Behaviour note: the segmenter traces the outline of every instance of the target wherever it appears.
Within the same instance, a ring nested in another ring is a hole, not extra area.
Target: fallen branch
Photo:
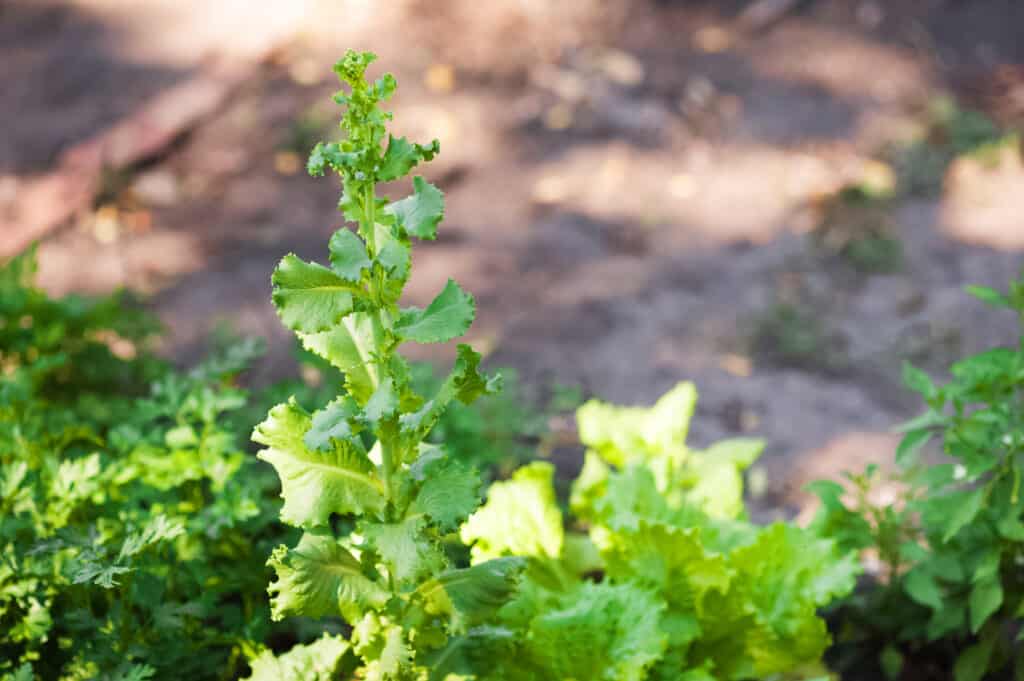
[[[739,16],[737,22],[742,30],[753,33],[763,30],[779,21],[801,4],[804,0],[756,0],[747,6]]]
[[[238,86],[249,76],[254,65],[265,61],[283,45],[284,36],[279,36],[261,51],[254,60],[222,59],[202,68],[197,75],[154,96],[139,109],[91,137],[70,147],[60,155],[55,169],[40,177],[19,182],[15,198],[5,211],[0,206],[0,257],[11,256],[91,207],[105,171],[123,169],[160,156],[179,138],[218,110]]]

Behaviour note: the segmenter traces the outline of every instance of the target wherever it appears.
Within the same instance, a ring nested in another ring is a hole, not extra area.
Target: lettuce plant
[[[760,455],[763,445],[754,439],[727,440],[700,451],[687,446],[685,440],[697,396],[692,384],[681,384],[650,408],[619,407],[591,400],[577,414],[581,440],[588,448],[584,468],[572,488],[570,507],[576,519],[565,519],[555,500],[552,465],[537,461],[490,488],[487,503],[461,526],[461,538],[471,545],[474,565],[507,556],[525,556],[529,561],[521,589],[491,622],[451,640],[431,678],[444,679],[449,672],[483,680],[546,680],[567,679],[724,681],[821,676],[820,657],[831,640],[817,609],[852,590],[858,569],[855,559],[839,556],[835,543],[784,522],[761,528],[746,522],[742,499],[742,471]]]
[[[453,370],[432,395],[419,395],[412,385],[409,364],[398,351],[403,343],[444,343],[464,334],[475,316],[474,299],[451,279],[426,308],[398,306],[411,270],[411,239],[433,240],[445,209],[441,191],[418,175],[412,179],[412,194],[394,202],[378,193],[378,184],[401,179],[440,151],[437,140],[423,146],[385,133],[390,114],[379,108],[395,92],[395,79],[389,74],[369,83],[364,74],[375,55],[349,51],[334,69],[346,87],[334,100],[345,107],[342,141],[316,144],[307,163],[310,174],[338,173],[343,189],[339,208],[356,229],[341,228],[329,239],[329,267],[287,254],[273,273],[273,301],[283,323],[296,333],[303,346],[345,373],[345,393],[312,414],[292,400],[274,407],[252,436],[264,448],[258,456],[276,469],[282,485],[281,521],[304,531],[296,546],[279,546],[268,561],[277,578],[269,587],[273,618],[341,616],[353,628],[349,642],[322,645],[335,652],[333,664],[357,666],[362,679],[422,679],[431,654],[445,647],[450,636],[468,630],[503,604],[515,589],[523,560],[505,557],[459,569],[447,557],[444,541],[479,504],[480,481],[476,472],[447,456],[442,447],[425,442],[442,414],[454,402],[469,403],[500,388],[500,378],[479,373],[480,355],[467,345],[459,345]],[[255,669],[256,678],[279,678],[271,673],[272,662]],[[310,651],[301,648],[289,653],[298,665]]]

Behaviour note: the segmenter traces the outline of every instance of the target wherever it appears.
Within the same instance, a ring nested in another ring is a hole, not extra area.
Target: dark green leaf
[[[960,654],[954,666],[954,681],[980,681],[986,674],[993,650],[994,644],[993,639],[987,639],[969,647]]]
[[[999,609],[1003,601],[1003,592],[1002,587],[998,579],[990,579],[976,583],[972,589],[969,600],[969,615],[971,632],[976,634],[989,618],[993,614]]]
[[[938,611],[942,610],[944,598],[942,591],[931,575],[919,568],[914,568],[904,578],[903,584],[906,592],[914,601]]]

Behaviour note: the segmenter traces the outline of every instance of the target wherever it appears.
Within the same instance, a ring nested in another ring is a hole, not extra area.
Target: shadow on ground
[[[933,3],[941,9],[923,10],[914,3],[803,2],[801,11],[753,34],[737,31],[732,12],[744,3],[583,2],[525,11],[521,3],[499,2],[480,12],[467,0],[432,9],[420,0],[404,0],[367,14],[309,1],[301,29],[286,50],[259,68],[225,108],[155,163],[135,170],[109,208],[51,235],[42,251],[44,280],[53,291],[104,290],[124,284],[143,291],[169,327],[166,350],[186,364],[197,359],[216,324],[270,338],[270,356],[256,374],[263,381],[292,371],[289,340],[269,306],[269,272],[284,252],[322,258],[325,240],[340,224],[335,181],[307,179],[299,170],[310,141],[332,134],[329,65],[346,47],[373,48],[401,83],[394,105],[399,131],[423,140],[440,137],[443,155],[425,173],[446,189],[448,210],[442,240],[419,248],[409,301],[423,305],[452,275],[477,295],[481,314],[470,338],[492,349],[490,362],[514,366],[528,383],[567,382],[614,401],[649,402],[678,380],[696,380],[703,396],[692,435],[699,444],[735,432],[767,437],[768,506],[799,504],[798,484],[852,464],[892,455],[887,429],[915,410],[897,382],[899,363],[908,357],[937,370],[956,355],[1013,337],[1010,322],[982,309],[960,291],[965,283],[1003,284],[1021,261],[1011,242],[990,237],[1015,227],[1005,211],[974,230],[973,246],[951,224],[943,197],[899,200],[891,213],[907,257],[899,271],[879,276],[852,275],[842,262],[813,254],[805,232],[813,225],[815,200],[864,174],[883,143],[911,127],[923,101],[962,72],[1020,56],[1007,2]],[[4,61],[0,77],[18,92],[19,119],[0,154],[8,173],[42,169],[59,146],[129,107],[105,96],[112,87],[133,102],[173,81],[179,70],[118,58],[122,35],[84,10],[96,2],[14,7],[15,20],[0,30],[25,32],[47,49]],[[796,300],[822,332],[800,361],[783,360],[757,343],[759,319]],[[160,26],[134,20],[130,42],[139,43]],[[1012,176],[990,200],[1004,204],[1021,176]],[[117,218],[144,211],[139,224]],[[85,90],[79,77],[88,73],[96,84]]]

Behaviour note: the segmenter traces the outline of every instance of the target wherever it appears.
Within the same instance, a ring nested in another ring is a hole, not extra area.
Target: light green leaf
[[[26,492],[21,486],[25,479],[28,472],[28,465],[26,461],[20,460],[16,460],[8,464],[0,464],[0,502],[10,502],[21,498]]]
[[[363,202],[362,192],[363,188],[362,184],[349,177],[343,175],[342,182],[343,190],[337,205],[346,220],[356,223],[361,226],[367,222],[369,218],[367,211],[367,207]],[[360,226],[359,234],[366,237]],[[358,160],[347,155],[353,161],[358,164]]]
[[[823,506],[830,510],[841,510],[846,508],[841,499],[846,492],[842,485],[834,481],[830,480],[819,479],[806,484],[803,489],[807,492],[814,494],[821,500]]]
[[[751,439],[737,439],[720,442],[701,452],[691,452],[687,461],[689,468],[688,473],[696,479],[687,496],[710,516],[716,518],[739,518],[744,511],[742,471],[754,461],[764,449],[763,441]]]
[[[38,242],[33,242],[22,252],[8,259],[0,260],[0,286],[11,289],[34,289],[36,276],[38,272]]]
[[[947,420],[943,414],[933,409],[930,409],[914,418],[900,424],[894,427],[895,432],[904,433],[915,430],[926,429],[936,426],[941,426],[946,424]]]
[[[904,362],[902,366],[903,381],[905,386],[911,390],[919,394],[926,400],[932,399],[937,394],[937,389],[929,375],[908,362]]]
[[[569,503],[572,512],[582,518],[592,517],[594,510],[595,501],[605,494],[610,471],[609,467],[598,455],[591,451],[587,451],[584,456],[584,464],[580,473],[574,481],[572,485]]]
[[[969,616],[971,632],[976,634],[989,618],[993,614],[999,609],[1003,602],[1003,590],[999,579],[989,579],[976,583],[972,588],[969,599]]]
[[[421,161],[430,161],[439,151],[439,140],[433,140],[431,144],[427,146],[411,143],[404,137],[396,137],[389,135],[388,145],[377,172],[377,178],[381,181],[390,181],[403,177]]]
[[[777,522],[761,531],[753,544],[737,549],[730,554],[730,561],[742,574],[759,575],[767,580],[758,583],[757,589],[772,589],[772,579],[794,589],[793,597],[801,596],[808,599],[820,608],[828,604],[834,599],[847,595],[854,589],[861,568],[856,556],[839,556],[833,541],[817,537],[807,530],[790,524]],[[777,591],[773,597],[781,597]]]
[[[402,672],[410,667],[413,659],[413,652],[406,641],[402,629],[396,626],[387,629],[384,636],[384,646],[380,653],[379,658],[368,665],[367,681],[387,681],[400,679]]]
[[[326,452],[309,449],[304,442],[304,436],[311,426],[310,417],[293,401],[273,407],[265,421],[256,427],[252,440],[268,447],[258,453],[258,457],[274,466],[281,480],[284,503],[281,512],[282,522],[305,528],[326,525],[331,514],[368,513],[381,513],[385,504],[383,488],[369,459],[350,442],[338,442],[332,450]]]
[[[600,584],[584,583],[566,598],[561,606],[543,611],[532,620],[525,643],[527,656],[552,679],[575,679],[593,681],[642,681],[647,678],[648,671],[662,656],[666,647],[666,637],[658,625],[666,605],[650,593],[631,584],[615,585],[605,582]]]
[[[445,559],[436,543],[423,532],[424,522],[423,517],[410,517],[399,523],[364,523],[360,526],[362,533],[384,561],[397,582],[404,583],[416,580],[421,577],[442,570],[445,565]]]
[[[422,343],[442,343],[461,336],[467,331],[475,316],[475,305],[473,296],[461,289],[455,281],[449,279],[445,287],[426,309],[411,308],[403,310],[395,325],[395,333],[404,340]]]
[[[577,532],[568,532],[564,535],[562,552],[560,558],[560,563],[569,573],[582,576],[592,573],[603,572],[606,568],[599,550],[592,540],[588,535]]]
[[[382,647],[384,635],[388,625],[386,621],[382,621],[382,614],[374,611],[367,611],[356,621],[351,623],[352,629],[349,639],[356,654],[362,657],[371,657]]]
[[[629,581],[650,587],[657,593],[661,593],[675,608],[704,615],[704,602],[710,592],[727,593],[732,573],[723,555],[705,549],[698,528],[682,528],[642,521],[636,527],[607,531],[596,531],[592,534],[604,560],[607,575],[618,581]],[[682,645],[686,641],[674,641],[673,645]]]
[[[287,652],[275,657],[272,651],[266,650],[250,662],[252,673],[244,681],[282,681],[286,679],[294,679],[298,681],[330,681],[336,677],[337,668],[350,646],[342,637],[326,634],[311,644],[294,646]]]
[[[432,240],[436,238],[437,226],[444,216],[444,198],[442,192],[435,186],[427,182],[420,176],[413,178],[414,190],[413,194],[388,206],[386,212],[394,216],[396,225],[410,235],[425,240]]]
[[[318,142],[311,152],[307,162],[307,171],[311,176],[320,177],[329,168],[342,173],[359,161],[359,156],[356,152],[343,152],[338,142],[327,143]]]
[[[295,332],[314,333],[328,329],[353,310],[353,287],[332,271],[316,263],[307,263],[293,254],[284,257],[274,272],[272,279],[273,287],[273,302],[283,323]]]
[[[330,259],[333,271],[345,281],[354,284],[359,284],[364,271],[369,271],[371,263],[364,243],[356,234],[346,228],[342,228],[335,232],[329,241]]]
[[[638,528],[641,521],[664,522],[674,522],[682,515],[688,524],[705,520],[703,514],[698,510],[692,513],[689,507],[680,513],[669,507],[666,497],[658,491],[657,485],[654,475],[648,467],[639,463],[634,463],[619,471],[610,474],[604,486],[604,493],[595,499],[590,513],[580,515],[581,518],[595,524],[603,524],[615,530]]]
[[[366,403],[364,413],[367,420],[372,423],[376,423],[380,421],[394,416],[399,407],[398,398],[392,377],[387,377],[382,380]]]
[[[344,395],[331,402],[321,409],[313,413],[310,428],[305,435],[303,441],[308,448],[315,450],[330,451],[333,446],[331,440],[352,441],[357,429],[353,427],[352,422],[359,414],[359,407],[350,396]]]
[[[671,455],[684,451],[689,424],[696,403],[697,393],[692,383],[681,383],[659,399],[653,407],[623,407],[592,400],[580,407],[576,415],[581,442],[601,456],[607,462],[620,466],[637,459],[648,460]]]
[[[553,485],[554,467],[548,462],[535,462],[518,470],[509,481],[493,483],[488,491],[488,501],[463,524],[460,535],[464,543],[472,545],[472,560],[474,564],[506,555],[558,558],[561,552],[564,533],[561,513],[556,503]]]
[[[456,399],[465,404],[470,404],[482,395],[498,393],[503,385],[500,373],[489,377],[479,372],[480,355],[467,345],[461,343],[457,348],[458,355],[453,369],[433,399],[428,401],[418,411],[402,415],[400,422],[403,431],[409,438],[418,442],[423,440],[451,402]]]
[[[1005,376],[1014,374],[1019,361],[1019,356],[1017,352],[1009,348],[997,347],[972,356],[967,357],[956,362],[951,366],[950,371],[954,377],[965,383],[975,385],[983,384],[995,380],[1000,380]]]
[[[305,532],[298,545],[292,549],[280,545],[268,561],[268,565],[275,570],[278,578],[267,587],[271,597],[272,618],[277,621],[289,616],[321,617],[341,614],[350,622],[355,622],[366,608],[381,609],[389,599],[389,592],[381,585],[366,575],[358,561],[326,530]]]
[[[433,521],[441,532],[449,532],[457,528],[479,505],[481,480],[476,471],[449,459],[432,462],[425,470],[425,477],[410,508],[409,514],[423,513]]]
[[[741,471],[750,467],[761,455],[765,448],[765,441],[755,438],[732,438],[717,442],[699,453],[706,457],[722,461],[728,461]]]
[[[137,555],[149,547],[162,542],[171,541],[185,533],[185,528],[181,520],[173,520],[162,514],[158,514],[151,517],[141,531],[128,534],[123,543],[119,553],[118,562],[123,561],[128,558]]]
[[[965,287],[967,293],[984,302],[992,306],[1012,309],[1013,305],[1005,295],[993,288],[975,285],[970,285]]]
[[[933,434],[931,430],[925,429],[908,431],[901,440],[897,448],[895,455],[895,459],[898,466],[905,468],[916,464],[917,460],[917,456],[920,451],[929,441]]]
[[[397,238],[392,227],[377,223],[375,227],[376,263],[387,275],[384,284],[383,293],[388,304],[396,304],[400,297],[410,274],[411,266],[411,249],[407,238]]]
[[[753,542],[732,550],[726,559],[733,574],[728,593],[716,601],[706,617],[699,619],[702,630],[700,646],[707,658],[713,661],[716,677],[727,679],[764,678],[817,662],[829,643],[828,629],[817,613],[820,608],[852,591],[860,567],[855,556],[838,556],[832,541],[819,539],[807,531],[784,523],[777,523],[759,532]]]
[[[181,425],[167,431],[164,436],[165,442],[170,449],[184,449],[194,447],[198,444],[199,439],[194,429],[188,425]]]
[[[118,575],[131,572],[134,568],[121,565],[103,563],[93,559],[80,559],[71,564],[69,571],[73,584],[83,584],[91,582],[106,589],[112,589],[120,585],[117,579]],[[33,600],[33,606],[20,625],[28,631],[32,631],[36,625],[45,623],[36,634],[44,635],[51,625],[49,613]]]
[[[49,495],[54,505],[60,505],[70,509],[78,502],[87,499],[99,489],[100,481],[100,472],[102,467],[99,454],[95,453],[85,457],[74,459],[65,459],[61,461],[50,486]],[[181,477],[181,470],[174,470],[177,477]]]
[[[711,671],[710,666],[696,669],[690,669],[677,676],[672,677],[673,681],[720,681]],[[669,681],[669,678],[665,678],[664,681]],[[826,679],[820,681],[831,681]]]
[[[495,394],[501,390],[503,382],[500,374],[487,376],[479,371],[479,363],[482,357],[468,345],[460,344],[457,348],[457,358],[452,371],[440,392],[451,392],[452,396],[464,404],[470,404],[480,397],[490,394]]]
[[[380,369],[377,363],[384,339],[384,331],[377,316],[361,312],[355,312],[343,318],[341,323],[329,330],[313,334],[298,334],[303,346],[326,360],[346,374],[346,386],[351,395],[363,405],[379,383]]]

